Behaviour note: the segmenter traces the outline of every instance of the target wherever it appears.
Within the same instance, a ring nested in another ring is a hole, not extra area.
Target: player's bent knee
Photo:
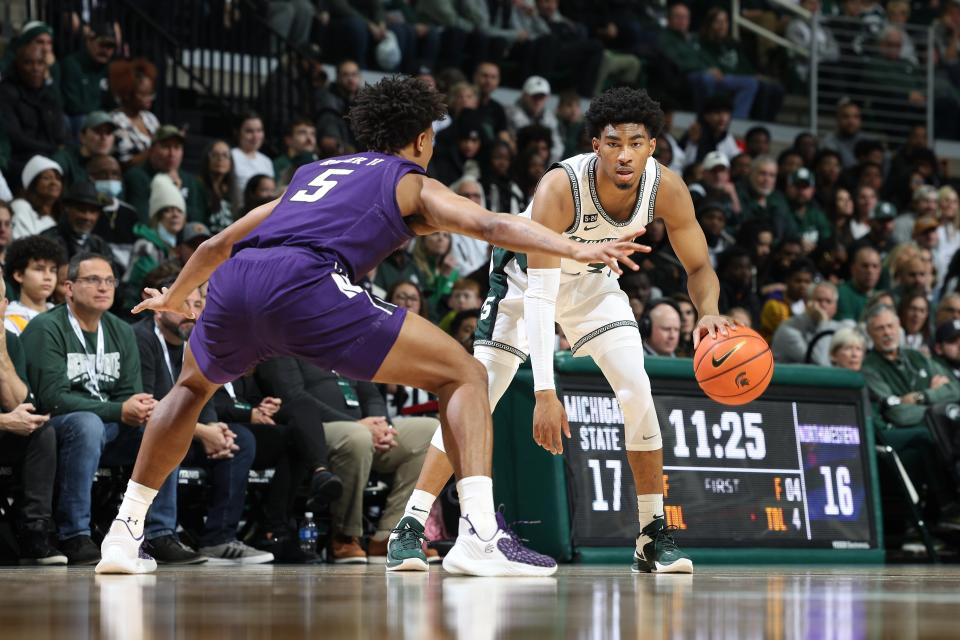
[[[627,451],[655,451],[663,448],[661,432],[655,408],[651,402],[641,418],[629,417],[625,414],[625,447]]]

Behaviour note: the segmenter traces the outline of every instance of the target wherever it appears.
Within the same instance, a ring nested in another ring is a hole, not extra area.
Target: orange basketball
[[[745,327],[738,327],[726,336],[719,335],[716,339],[706,336],[699,344],[694,357],[694,370],[697,381],[706,395],[717,402],[728,405],[741,405],[758,398],[768,387],[774,371],[773,356],[768,344],[757,332]]]

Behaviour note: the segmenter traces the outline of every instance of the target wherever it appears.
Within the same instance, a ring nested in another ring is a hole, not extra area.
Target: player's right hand
[[[571,433],[565,410],[553,389],[536,392],[536,402],[533,420],[533,438],[537,444],[553,454],[563,454],[563,447],[561,433],[570,439]]]
[[[144,288],[145,299],[143,300],[132,309],[132,314],[138,314],[146,310],[157,312],[167,311],[181,314],[190,319],[196,319],[196,315],[191,310],[185,299],[179,300],[175,300],[169,296],[169,289],[165,286],[162,291],[152,288]]]
[[[619,275],[623,273],[619,263],[625,264],[634,271],[639,270],[639,266],[629,257],[635,253],[647,253],[651,252],[651,247],[634,243],[632,239],[640,233],[633,236],[627,236],[614,241],[597,244],[579,244],[574,250],[573,259],[583,264],[604,263]]]

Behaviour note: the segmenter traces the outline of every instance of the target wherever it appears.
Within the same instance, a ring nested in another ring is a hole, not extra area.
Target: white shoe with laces
[[[115,519],[113,525],[101,544],[101,559],[94,570],[96,574],[142,574],[155,572],[157,568],[157,562],[142,550],[143,534],[139,537],[134,536],[127,522],[119,519]]]
[[[481,539],[466,516],[460,519],[458,537],[455,544],[443,560],[442,567],[449,573],[456,575],[467,575],[491,577],[498,576],[513,576],[544,577],[553,575],[557,569],[557,563],[553,558],[533,551],[524,546],[517,535],[507,527],[502,515],[498,511],[497,516],[498,529],[491,539]]]

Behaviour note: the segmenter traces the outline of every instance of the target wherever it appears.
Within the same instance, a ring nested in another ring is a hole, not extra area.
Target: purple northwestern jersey
[[[371,152],[366,152],[322,160],[305,165],[297,170],[282,199],[270,216],[245,238],[234,245],[234,255],[245,248],[304,247],[343,265],[353,280],[360,277],[379,265],[382,260],[415,235],[404,222],[396,200],[396,187],[402,177],[410,172],[425,173],[420,166],[397,156]]]

